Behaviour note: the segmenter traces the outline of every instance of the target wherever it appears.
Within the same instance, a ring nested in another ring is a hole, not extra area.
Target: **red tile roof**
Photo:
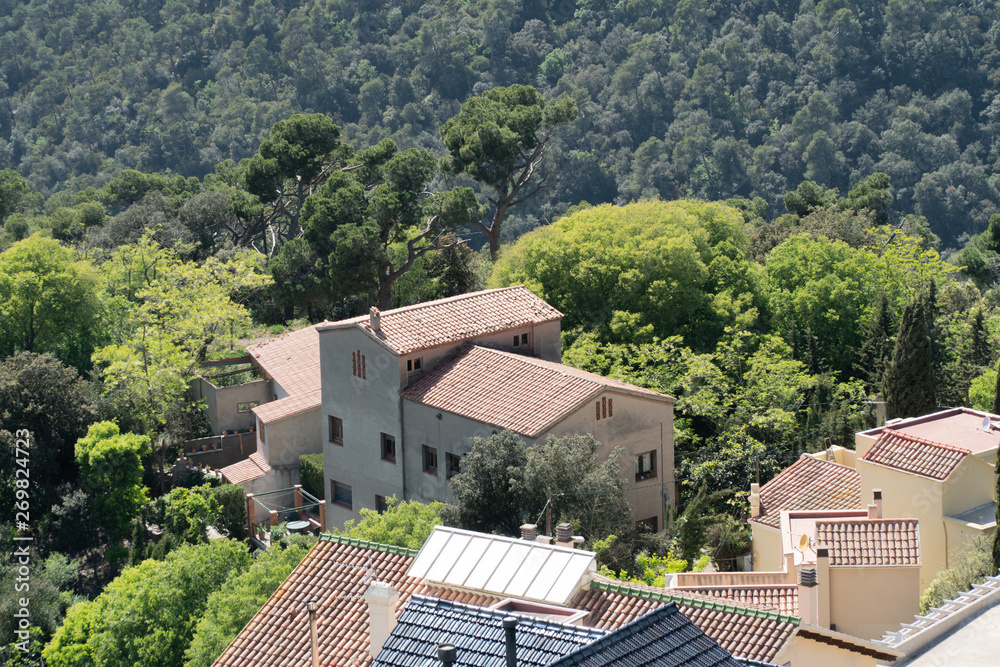
[[[278,400],[262,404],[252,410],[265,424],[320,405],[321,399],[320,358],[318,324],[278,336],[255,345],[248,346],[247,350],[264,372],[288,395]]]
[[[472,345],[462,349],[452,358],[439,364],[435,369],[403,392],[402,396],[412,401],[531,437],[537,437],[550,426],[602,392],[608,390],[670,402],[674,399],[661,394],[558,364],[495,349]]]
[[[305,604],[314,600],[318,602],[318,634],[321,665],[370,665],[368,611],[363,595],[371,580],[370,570],[374,570],[374,577],[393,586],[399,593],[398,616],[409,596],[421,589],[421,581],[404,575],[416,553],[409,550],[324,535],[213,665],[220,666],[311,666],[309,619]]]
[[[680,595],[686,595],[693,594],[709,598],[732,601],[748,606],[772,611],[791,616],[799,616],[799,605],[798,586],[793,584],[785,585],[743,585],[721,586],[680,586],[669,589]]]
[[[968,450],[938,443],[890,429],[885,429],[879,438],[864,455],[863,460],[910,473],[938,480],[945,480],[971,452]]]
[[[997,449],[1000,438],[1000,417],[986,412],[973,410],[969,408],[952,408],[930,414],[895,422],[889,425],[864,432],[865,435],[876,437],[886,430],[891,430],[953,447],[969,449],[974,455]],[[988,430],[981,429],[985,417],[990,417],[991,425]]]
[[[823,510],[856,509],[861,508],[860,489],[860,474],[853,468],[803,454],[795,463],[774,478],[760,489],[761,515],[750,520],[776,528],[780,528],[780,512],[784,510]]]
[[[486,290],[382,312],[378,331],[372,330],[369,315],[339,322],[322,324],[322,331],[354,326],[362,329],[382,342],[398,354],[406,354],[420,350],[561,319],[563,315],[521,285],[507,288]]]
[[[227,482],[233,484],[237,484],[256,479],[265,475],[271,469],[261,453],[255,451],[249,458],[230,465],[223,468],[220,471]]]
[[[672,594],[664,589],[658,591],[622,584],[611,584],[595,581],[572,601],[568,606],[589,612],[579,623],[611,631],[672,600],[686,616],[707,635],[737,657],[770,662],[789,639],[799,623],[799,619],[770,612],[748,608],[732,602],[708,601]]]
[[[914,519],[831,521],[816,521],[816,544],[829,546],[830,566],[885,566],[920,565],[920,546],[918,521]]]

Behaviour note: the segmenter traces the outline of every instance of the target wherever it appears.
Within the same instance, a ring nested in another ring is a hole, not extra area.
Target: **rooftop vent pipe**
[[[451,667],[457,660],[457,651],[454,645],[447,644],[440,644],[438,648],[438,657],[444,667]]]
[[[503,619],[502,624],[505,632],[506,652],[506,667],[517,667],[516,652],[516,627],[518,622],[516,618],[511,616]]]

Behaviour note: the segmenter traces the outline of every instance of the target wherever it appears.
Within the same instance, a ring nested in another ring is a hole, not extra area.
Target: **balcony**
[[[324,529],[326,516],[326,502],[316,498],[301,488],[301,484],[290,488],[255,494],[247,494],[247,510],[250,545],[259,549],[267,549],[272,541],[272,533],[283,532],[279,527],[283,527],[289,532],[317,534]]]

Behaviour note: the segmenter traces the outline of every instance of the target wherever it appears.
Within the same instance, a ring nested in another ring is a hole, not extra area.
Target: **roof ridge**
[[[414,557],[418,554],[418,550],[416,550],[396,545],[392,545],[375,542],[324,532],[319,536],[319,540],[329,542],[369,549],[400,555]]]
[[[447,303],[451,303],[483,295],[489,293],[496,293],[514,290],[521,288],[529,292],[537,298],[541,299],[522,284],[499,288],[489,288],[477,291],[410,305],[380,312],[382,317],[390,316],[396,314]],[[363,315],[359,318],[366,319],[367,315]],[[349,319],[340,321],[342,322],[353,320]]]
[[[663,592],[632,587],[626,584],[595,581],[590,582],[591,588],[638,597],[661,602],[673,602],[703,609],[736,613],[741,615],[789,623],[798,626],[801,622],[800,618],[775,612],[750,608],[732,602],[726,603],[702,600]]]
[[[930,440],[917,436],[887,427],[878,439],[866,453],[865,458],[867,458],[868,454],[885,438],[889,436],[896,436],[909,441],[928,445],[942,449],[958,452],[969,456],[972,450]]]

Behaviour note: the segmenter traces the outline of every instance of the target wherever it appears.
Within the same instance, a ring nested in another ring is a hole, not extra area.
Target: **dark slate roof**
[[[395,628],[371,667],[439,666],[438,644],[451,643],[457,650],[456,667],[495,667],[503,662],[506,650],[505,637],[502,621],[510,613],[413,594],[399,618]],[[543,667],[576,649],[604,636],[605,632],[591,628],[557,623],[518,614],[517,637],[517,662],[520,667]]]
[[[589,667],[654,665],[666,667],[741,667],[741,663],[712,639],[707,636],[682,613],[675,603],[671,602],[610,633],[550,664],[551,667]]]

